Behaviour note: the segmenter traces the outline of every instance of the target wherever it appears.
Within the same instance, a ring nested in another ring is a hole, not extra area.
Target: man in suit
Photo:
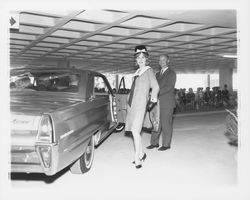
[[[159,59],[159,64],[161,67],[161,71],[156,74],[156,76],[160,89],[159,94],[160,116],[159,128],[157,132],[152,132],[150,146],[147,147],[147,149],[159,148],[159,138],[161,134],[162,136],[162,146],[157,150],[162,151],[164,151],[171,148],[171,144],[173,128],[173,112],[176,105],[175,100],[175,92],[174,94],[176,79],[176,74],[169,66],[169,56],[167,55],[161,55]]]

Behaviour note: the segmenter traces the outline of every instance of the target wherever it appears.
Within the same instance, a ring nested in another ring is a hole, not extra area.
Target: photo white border
[[[249,162],[250,158],[249,154],[250,150],[250,133],[249,129],[250,115],[250,105],[249,91],[250,82],[249,73],[250,69],[249,56],[250,33],[249,29],[250,9],[249,1],[245,0],[211,0],[207,1],[195,0],[162,0],[156,1],[142,0],[106,1],[108,0],[96,1],[87,1],[83,0],[69,1],[54,1],[44,0],[40,2],[28,0],[27,1],[21,0],[5,0],[0,2],[1,10],[0,22],[1,26],[1,61],[2,65],[0,69],[1,79],[0,77],[2,94],[1,103],[1,116],[0,153],[1,162],[0,171],[0,199],[44,199],[44,197],[51,199],[51,191],[45,191],[50,193],[49,195],[38,189],[33,191],[25,190],[12,190],[8,176],[8,157],[10,138],[6,135],[9,131],[8,123],[9,119],[8,67],[9,66],[8,49],[8,20],[8,13],[10,10],[37,9],[62,9],[74,10],[79,8],[94,9],[131,9],[144,10],[171,9],[175,10],[188,9],[237,9],[237,23],[238,37],[240,41],[238,48],[239,52],[238,69],[239,80],[241,81],[239,91],[239,125],[240,139],[238,161],[239,162],[238,171],[239,178],[238,186],[233,188],[219,188],[212,191],[200,188],[198,192],[193,193],[196,190],[188,191],[183,188],[179,188],[175,191],[169,192],[163,192],[163,199],[206,199],[228,199],[250,199],[249,184],[250,186],[250,175],[249,177],[250,166]],[[61,192],[61,195],[56,197],[62,199],[63,195],[68,198],[81,198],[80,194],[73,194],[70,196]],[[26,196],[28,192],[30,195]]]

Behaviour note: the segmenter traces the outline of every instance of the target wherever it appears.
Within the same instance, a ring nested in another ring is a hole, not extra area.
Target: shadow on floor
[[[10,180],[12,180],[19,181],[17,180],[24,181],[22,180],[31,181],[42,181],[49,184],[54,182],[55,181],[69,170],[69,167],[67,167],[56,174],[52,176],[48,176],[44,174],[34,173],[26,174],[28,173],[10,173],[9,176]]]

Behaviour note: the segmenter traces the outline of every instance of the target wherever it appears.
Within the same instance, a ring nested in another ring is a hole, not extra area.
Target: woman
[[[145,115],[148,101],[151,101],[148,105],[152,105],[152,103],[157,103],[157,98],[159,87],[157,81],[153,72],[152,68],[148,66],[148,59],[149,55],[145,46],[141,45],[135,48],[135,52],[134,57],[135,55],[136,64],[139,68],[137,70],[134,75],[134,79],[129,96],[128,97],[127,114],[125,131],[131,131],[133,136],[134,142],[135,153],[134,158],[135,167],[138,169],[142,167],[142,163],[146,158],[146,154],[143,152],[141,138],[141,131]],[[149,92],[152,88],[150,98],[149,100]]]

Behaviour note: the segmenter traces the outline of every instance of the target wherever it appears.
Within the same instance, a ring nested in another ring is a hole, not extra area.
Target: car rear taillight
[[[50,116],[45,114],[46,115],[42,115],[39,126],[38,131],[36,143],[36,150],[40,158],[41,162],[46,169],[47,167],[47,169],[51,167],[52,153],[52,149],[51,145],[53,141],[53,130],[52,121]]]
[[[51,152],[51,146],[38,146],[36,147],[37,153],[38,153],[44,167],[46,168],[50,168],[51,166],[51,161],[52,157]]]
[[[53,132],[52,121],[49,115],[43,115],[40,122],[38,130],[37,141],[37,142],[41,142],[44,143],[44,142],[48,143],[52,143],[53,139]]]

